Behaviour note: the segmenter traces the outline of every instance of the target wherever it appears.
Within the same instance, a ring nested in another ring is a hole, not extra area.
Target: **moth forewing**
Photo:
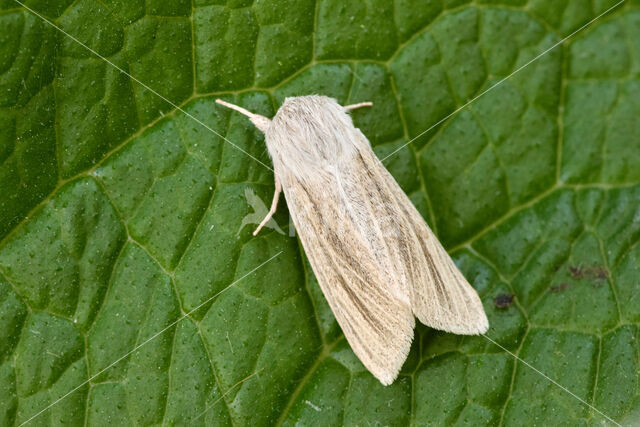
[[[265,134],[267,147],[273,161],[276,184],[273,206],[277,203],[278,190],[281,185],[299,237],[323,292],[352,349],[370,372],[386,385],[395,379],[408,354],[413,336],[414,317],[429,326],[458,334],[476,334],[486,332],[488,323],[482,304],[475,290],[469,285],[408,198],[374,154],[366,137],[354,125],[346,111],[371,104],[365,103],[342,107],[334,99],[312,95],[285,99],[272,121],[232,105],[220,102],[248,116]]]

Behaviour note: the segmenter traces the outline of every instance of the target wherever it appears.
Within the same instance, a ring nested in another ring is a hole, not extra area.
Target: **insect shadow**
[[[251,188],[247,187],[244,192],[247,203],[253,210],[253,212],[249,213],[243,217],[239,228],[236,234],[237,237],[246,225],[259,225],[268,212],[268,208],[264,202]],[[281,228],[273,217],[264,225],[264,228],[272,229],[282,235],[287,234]],[[289,230],[288,236],[295,236],[295,229],[290,219]]]

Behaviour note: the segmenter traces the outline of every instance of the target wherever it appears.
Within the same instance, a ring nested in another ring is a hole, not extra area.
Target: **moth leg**
[[[353,104],[345,106],[344,108],[349,111],[363,107],[370,107],[374,104],[371,102],[360,102],[362,103]]]
[[[277,206],[282,187],[280,182],[276,175],[275,182],[275,189],[273,198],[270,210],[262,221],[253,233],[254,236],[256,236],[264,225],[270,220],[277,210]]]

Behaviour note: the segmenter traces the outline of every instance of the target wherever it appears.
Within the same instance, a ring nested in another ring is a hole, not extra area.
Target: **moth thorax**
[[[348,141],[339,141],[334,138],[295,138],[290,135],[287,135],[281,138],[273,138],[273,135],[267,134],[266,142],[270,153],[274,162],[278,161],[290,168],[299,176],[322,172],[328,172],[339,166],[349,164],[353,159],[356,154],[356,148]]]

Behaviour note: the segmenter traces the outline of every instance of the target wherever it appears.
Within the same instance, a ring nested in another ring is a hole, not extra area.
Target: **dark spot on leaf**
[[[605,267],[598,265],[594,266],[569,266],[568,269],[571,276],[575,280],[584,278],[591,279],[604,280],[608,279],[609,275],[608,271]]]
[[[493,299],[494,303],[494,305],[498,308],[507,308],[511,306],[513,304],[514,296],[513,294],[500,294]]]
[[[573,279],[579,279],[583,277],[583,272],[580,266],[569,266],[568,269]]]
[[[550,287],[550,291],[556,293],[561,292],[568,288],[569,286],[569,284],[565,282],[562,282],[562,283]]]
[[[595,277],[603,280],[608,279],[609,275],[608,271],[604,267],[600,266],[597,266],[592,268],[592,272]]]

